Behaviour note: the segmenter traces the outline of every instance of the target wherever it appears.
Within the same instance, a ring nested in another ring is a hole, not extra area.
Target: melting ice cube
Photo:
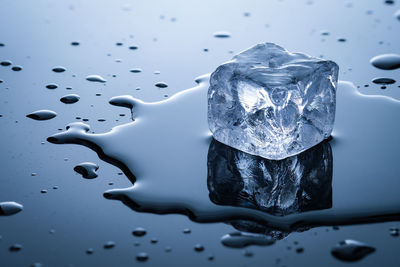
[[[282,159],[299,153],[319,143],[330,136],[332,131],[335,117],[336,95],[336,87],[338,76],[338,65],[332,61],[324,60],[299,53],[291,53],[274,43],[262,43],[254,46],[237,55],[230,61],[218,67],[211,76],[208,94],[208,117],[209,127],[215,139],[227,145],[248,153],[275,160]]]

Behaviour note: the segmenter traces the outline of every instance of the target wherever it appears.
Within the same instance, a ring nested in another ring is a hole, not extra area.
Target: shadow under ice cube
[[[265,43],[256,45],[233,57],[231,61],[221,65],[212,73],[208,93],[208,117],[209,127],[215,139],[227,145],[248,153],[270,159],[279,160],[299,153],[319,143],[330,136],[334,125],[336,101],[336,87],[338,76],[338,65],[331,61],[312,57],[299,53],[291,53],[279,46],[272,43]]]

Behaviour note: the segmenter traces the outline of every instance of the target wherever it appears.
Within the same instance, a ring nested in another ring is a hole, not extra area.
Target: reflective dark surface
[[[11,66],[0,66],[0,132],[0,157],[2,169],[0,184],[0,202],[16,201],[25,207],[17,214],[0,217],[0,266],[29,266],[37,261],[46,266],[125,266],[136,265],[161,266],[167,263],[172,266],[266,266],[346,266],[329,253],[340,240],[355,239],[375,247],[376,251],[353,266],[396,266],[398,262],[398,238],[390,235],[390,228],[399,226],[398,137],[399,102],[386,98],[360,96],[350,84],[342,83],[338,89],[337,121],[331,144],[333,161],[332,192],[332,208],[275,216],[262,212],[271,221],[284,228],[294,224],[311,230],[300,232],[293,232],[271,246],[246,248],[254,255],[246,258],[244,250],[226,248],[219,242],[222,236],[233,231],[232,222],[199,224],[181,215],[165,215],[132,211],[118,201],[111,201],[103,197],[103,192],[115,188],[128,188],[137,179],[146,200],[184,196],[188,199],[200,200],[222,209],[230,206],[213,204],[210,200],[207,185],[207,156],[210,139],[203,124],[202,108],[195,108],[196,100],[178,102],[176,111],[168,109],[138,113],[135,122],[145,127],[121,127],[109,140],[97,143],[108,147],[95,152],[85,147],[72,145],[57,146],[46,142],[46,138],[73,121],[83,121],[91,126],[89,133],[105,133],[115,126],[130,123],[130,111],[106,104],[111,97],[128,94],[145,101],[168,99],[175,93],[193,87],[193,78],[210,71],[236,53],[258,42],[275,42],[292,51],[298,51],[335,60],[340,66],[339,79],[353,82],[361,93],[374,95],[381,94],[399,98],[398,81],[383,90],[371,80],[379,76],[399,80],[399,70],[386,71],[375,68],[369,63],[371,57],[385,53],[397,53],[399,21],[392,15],[400,8],[398,1],[391,5],[369,1],[252,1],[233,4],[229,1],[186,3],[157,1],[133,2],[3,1],[0,25],[0,61],[11,61]],[[72,169],[78,164],[87,161],[99,164],[98,179],[85,180]],[[41,108],[56,111],[58,116],[48,121],[35,121],[24,116]],[[80,101],[70,106],[60,102],[60,98],[71,93],[79,94]],[[86,81],[87,75],[101,75],[108,82],[102,83]],[[138,227],[145,227],[148,233],[142,237],[132,236],[132,231]],[[214,38],[213,32],[230,31],[230,38]],[[175,118],[186,119],[182,127],[170,129]],[[105,158],[111,164],[98,160],[98,151],[117,157]],[[137,262],[136,254],[145,251],[149,258],[144,262]],[[195,125],[191,132],[199,135],[191,141],[187,139],[189,125]],[[145,184],[152,176],[159,187],[149,189]],[[51,70],[59,65],[65,67],[66,71],[58,73]],[[22,249],[10,253],[9,248],[21,243]],[[110,240],[116,243],[112,249],[103,249]],[[159,88],[154,85],[164,81],[169,87]],[[202,252],[195,251],[196,243],[205,247]],[[355,223],[364,224],[334,228],[330,225],[348,225]],[[21,71],[12,71],[12,66],[23,66]],[[58,87],[50,90],[45,87],[55,83]],[[190,234],[181,233],[186,228],[192,229]],[[140,67],[141,73],[129,72]],[[138,200],[143,200],[140,195],[132,196]],[[302,247],[303,253],[295,252]],[[150,242],[155,237],[158,243]],[[208,260],[212,253],[213,261]]]

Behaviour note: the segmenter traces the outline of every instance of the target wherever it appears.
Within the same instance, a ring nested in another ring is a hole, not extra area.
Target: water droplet
[[[400,21],[400,9],[396,11],[394,15],[396,19]]]
[[[5,60],[1,62],[0,61],[0,65],[3,66],[8,66],[12,65],[12,62],[9,60]]]
[[[250,245],[267,246],[271,245],[275,243],[275,240],[270,236],[259,234],[248,233],[242,232],[235,232],[223,236],[221,239],[221,243],[225,246],[235,248],[242,248]]]
[[[165,252],[171,252],[172,251],[172,247],[168,246],[166,247],[165,248]]]
[[[66,104],[72,104],[78,102],[80,98],[80,96],[76,94],[70,94],[66,95],[60,98],[60,101]]]
[[[86,78],[86,80],[93,82],[97,82],[104,83],[108,80],[105,80],[102,76],[98,75],[88,75]]]
[[[218,32],[214,32],[213,35],[216,38],[227,38],[231,37],[231,33],[226,31],[216,31]]]
[[[20,204],[16,202],[11,201],[9,202],[0,202],[0,216],[7,216],[15,214],[23,210],[23,206]]]
[[[204,251],[204,246],[200,244],[196,244],[194,247],[194,249],[196,252],[200,252]]]
[[[48,120],[53,118],[56,117],[57,113],[53,111],[49,110],[38,110],[36,111],[31,113],[25,116],[27,117],[36,120]]]
[[[245,251],[244,249],[244,256],[247,257],[253,257],[254,255],[255,254],[251,251],[246,249]]]
[[[6,45],[4,43],[0,43],[0,47],[4,47]]]
[[[53,68],[52,71],[57,73],[61,73],[67,70],[63,67],[61,66],[57,66]]]
[[[56,190],[58,189],[58,186],[53,186],[53,189]]]
[[[99,176],[97,174],[96,172],[99,168],[99,167],[96,163],[88,162],[82,162],[74,167],[74,171],[82,175],[83,178],[89,179],[93,179]]]
[[[106,249],[110,249],[115,247],[115,245],[116,245],[114,241],[109,241],[105,243],[103,247]]]
[[[54,89],[58,88],[58,85],[56,84],[50,84],[46,85],[46,88],[49,89]]]
[[[214,255],[209,255],[208,258],[209,261],[213,261],[215,259]]]
[[[87,252],[85,253],[90,255],[94,253],[94,249],[93,248],[89,248],[85,251]]]
[[[17,252],[21,250],[23,247],[21,244],[13,244],[13,245],[9,247],[9,251],[13,252]]]
[[[385,4],[389,5],[393,5],[395,2],[394,0],[385,0]]]
[[[17,65],[15,67],[14,65],[11,69],[14,71],[21,71],[22,69],[22,67]]]
[[[132,50],[137,50],[138,48],[138,46],[136,45],[133,45],[129,46],[129,49]]]
[[[156,75],[158,75],[162,73],[159,71],[156,71],[152,72]]]
[[[375,251],[375,248],[372,247],[368,245],[358,241],[348,239],[340,242],[334,247],[332,248],[331,253],[334,257],[340,260],[345,261],[356,261],[360,260],[369,254]]]
[[[399,68],[400,68],[400,55],[396,54],[384,54],[376,56],[372,58],[371,57],[370,63],[377,68],[385,70],[393,70]]]
[[[79,46],[80,44],[80,43],[75,41],[70,43],[72,44],[70,45],[75,46]]]
[[[142,72],[142,69],[138,68],[134,68],[129,71],[133,73],[138,73]]]
[[[159,88],[164,88],[168,87],[168,84],[164,82],[158,82],[154,85]]]
[[[190,234],[191,233],[191,229],[187,228],[186,227],[183,231],[184,234]]]
[[[40,191],[42,194],[46,194],[47,192],[47,190],[43,189]]]
[[[122,42],[118,42],[117,41],[116,46],[122,46],[124,44]]]
[[[395,237],[399,236],[400,232],[400,229],[396,227],[391,227],[390,230],[390,235]]]
[[[143,228],[142,227],[138,227],[136,228],[132,231],[132,233],[133,235],[138,237],[142,237],[142,236],[146,235],[147,231]]]
[[[147,261],[149,257],[147,253],[143,252],[139,252],[136,256],[136,259],[139,261],[144,262],[142,261]]]
[[[248,17],[251,15],[250,12],[245,12],[244,11],[243,16]]]
[[[153,238],[149,241],[153,244],[154,244],[158,243],[158,239],[157,238]]]
[[[100,118],[102,119],[98,119],[99,122],[103,122],[107,120]]]
[[[299,253],[303,253],[304,252],[304,248],[302,247],[300,247],[296,249],[296,252]]]
[[[372,81],[373,83],[378,84],[388,85],[389,84],[394,84],[396,81],[394,79],[388,78],[374,78]]]
[[[345,42],[348,41],[344,38],[340,38],[339,37],[338,42]]]
[[[327,31],[321,31],[321,35],[326,36],[327,36],[331,34]]]

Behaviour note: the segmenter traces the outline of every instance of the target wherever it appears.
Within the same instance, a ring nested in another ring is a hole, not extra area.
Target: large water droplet
[[[132,233],[134,236],[141,237],[145,235],[146,235],[147,231],[145,229],[141,227],[138,227],[132,231]]]
[[[15,214],[21,211],[22,211],[23,207],[22,205],[16,202],[9,201],[11,202],[0,202],[0,216],[7,216]]]
[[[168,87],[168,84],[164,82],[158,82],[154,85],[159,88],[164,88]]]
[[[22,67],[18,65],[14,66],[11,68],[13,71],[21,71],[22,69]]]
[[[45,88],[53,90],[54,89],[58,88],[58,85],[56,84],[49,84],[45,86],[47,87]]]
[[[394,79],[388,78],[374,78],[372,81],[373,83],[378,84],[386,85],[395,83],[396,81]]]
[[[0,61],[0,65],[3,66],[8,66],[12,65],[12,62],[9,60],[5,60],[1,62]]]
[[[372,58],[371,57],[370,63],[377,68],[385,70],[393,70],[399,68],[400,68],[400,55],[396,54],[384,54],[376,56]]]
[[[196,252],[200,252],[204,251],[204,246],[200,244],[196,244],[194,247],[194,249]]]
[[[57,113],[53,111],[49,110],[38,110],[36,111],[31,113],[25,116],[27,117],[36,120],[48,120],[53,118],[56,117]]]
[[[66,95],[61,98],[60,97],[60,101],[66,104],[72,104],[78,102],[80,98],[80,96],[76,94],[69,94],[67,95]]]
[[[110,249],[115,247],[115,245],[116,245],[114,241],[109,241],[105,243],[103,247],[106,249]]]
[[[86,80],[93,82],[97,82],[104,83],[108,80],[105,80],[102,76],[98,75],[88,75],[86,78]]]
[[[225,246],[235,248],[242,248],[251,245],[267,246],[275,243],[275,240],[271,237],[266,235],[249,233],[241,232],[235,232],[223,236],[221,239],[221,243]]]
[[[73,170],[80,174],[81,174],[83,178],[89,179],[93,179],[99,176],[97,174],[96,172],[99,168],[99,167],[96,163],[88,162],[84,162],[75,166]]]
[[[348,240],[350,239],[339,242],[335,247],[332,248],[331,253],[334,257],[340,260],[345,261],[356,261],[360,260],[369,254],[375,251],[375,248],[361,242],[354,240]]]
[[[143,261],[147,261],[149,257],[147,253],[143,252],[141,252],[137,254],[136,257],[137,260],[143,262]]]
[[[60,73],[65,71],[67,70],[63,67],[61,66],[57,66],[53,68],[52,71],[58,73]]]

